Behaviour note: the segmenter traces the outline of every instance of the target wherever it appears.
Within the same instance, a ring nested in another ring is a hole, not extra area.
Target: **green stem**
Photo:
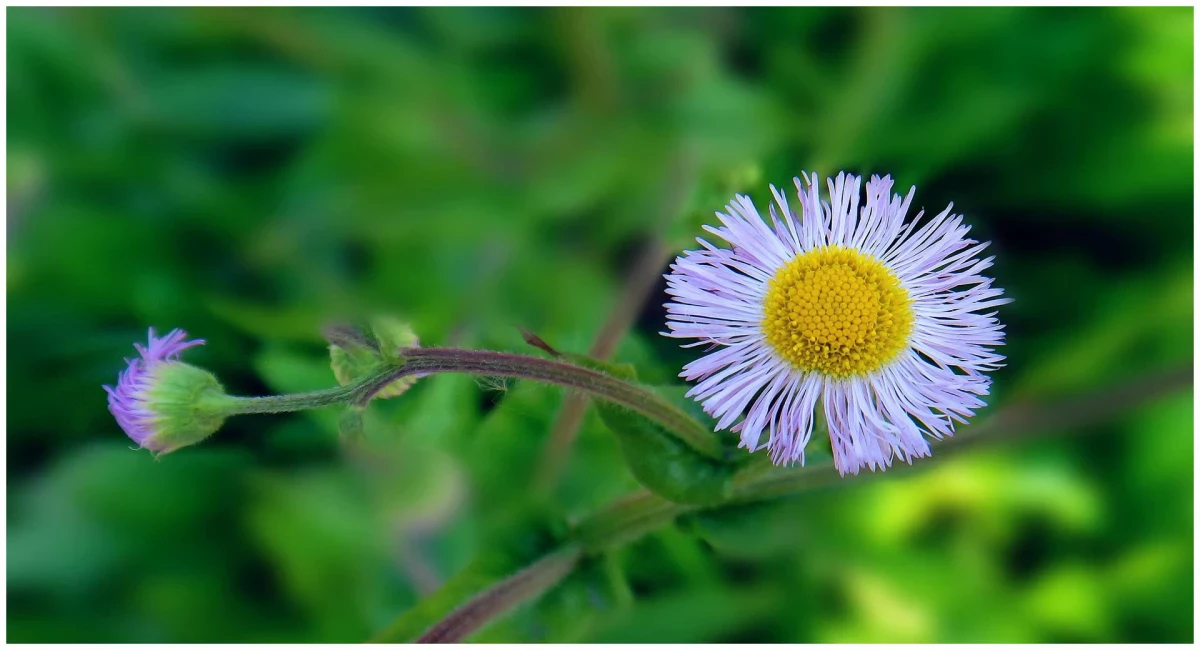
[[[311,409],[340,404],[364,405],[369,399],[363,399],[363,395],[373,395],[391,383],[398,368],[389,366],[354,383],[344,386],[311,392],[259,397],[249,397],[227,396],[228,404],[226,408],[229,415],[257,414],[291,412]]]
[[[361,384],[352,385],[313,392],[259,397],[231,397],[230,415],[257,414],[291,412],[323,407],[352,401]]]
[[[727,453],[714,432],[653,391],[594,370],[562,361],[494,351],[444,348],[409,348],[399,352],[404,364],[365,383],[357,398],[358,404],[365,404],[378,390],[399,378],[412,375],[451,372],[534,380],[577,390],[631,409],[662,424],[669,432],[697,452],[711,459],[725,460]]]

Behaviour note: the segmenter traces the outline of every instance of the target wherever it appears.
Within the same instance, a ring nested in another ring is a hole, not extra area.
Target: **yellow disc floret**
[[[895,358],[906,346],[914,322],[909,294],[894,274],[874,257],[851,248],[831,246],[802,253],[779,270],[772,279],[764,303],[763,332],[768,343],[786,360],[797,368],[839,378],[870,373]]]

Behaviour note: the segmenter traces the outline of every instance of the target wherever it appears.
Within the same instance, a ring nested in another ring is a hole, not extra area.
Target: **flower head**
[[[140,357],[126,360],[127,368],[119,374],[116,387],[105,385],[110,411],[126,434],[141,447],[162,454],[198,442],[217,430],[227,414],[228,398],[215,378],[208,372],[177,360],[185,349],[204,344],[203,340],[186,340],[186,332],[176,328],[163,337],[156,337],[154,330],[150,328],[147,346],[133,344]]]
[[[842,474],[887,468],[895,456],[905,461],[931,454],[926,436],[945,437],[983,405],[992,380],[985,373],[1000,367],[1004,358],[993,350],[1003,343],[1003,328],[992,309],[1009,301],[983,272],[991,266],[992,258],[977,258],[987,245],[966,237],[970,229],[950,207],[919,225],[923,212],[906,221],[915,187],[904,197],[892,193],[893,179],[872,177],[861,194],[861,178],[843,173],[828,182],[829,200],[823,202],[816,174],[795,180],[801,210],[793,212],[785,195],[772,186],[771,222],[766,223],[749,197],[739,195],[718,217],[724,227],[704,229],[731,244],[727,250],[698,239],[704,249],[686,252],[672,264],[668,279],[668,337],[691,339],[717,349],[684,367],[681,377],[698,383],[688,392],[718,421],[717,430],[732,427],[751,452],[766,446],[775,464],[803,463],[819,402],[828,424],[835,465]]]

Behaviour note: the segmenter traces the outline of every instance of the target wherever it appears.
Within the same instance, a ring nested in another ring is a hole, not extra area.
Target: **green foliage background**
[[[405,314],[426,344],[528,351],[516,327],[528,327],[559,348],[584,353],[616,305],[632,262],[661,228],[670,251],[681,251],[737,190],[765,201],[768,183],[786,187],[799,171],[890,173],[935,213],[950,201],[994,247],[997,279],[1016,301],[1004,309],[1010,366],[997,373],[993,403],[1074,393],[1189,362],[1193,354],[1192,9],[788,9],[784,10],[178,9],[8,9],[8,222],[7,617],[9,641],[362,641],[477,557],[545,541],[508,515],[528,502],[535,463],[564,395],[541,386],[440,375],[369,411],[365,430],[378,449],[369,471],[339,451],[335,412],[235,418],[212,441],[158,460],[134,450],[106,411],[103,391],[148,326],[184,328],[210,343],[188,355],[242,395],[333,386],[319,327],[329,317],[373,309]],[[484,630],[475,639],[515,641],[1190,641],[1193,616],[1193,397],[1186,389],[1116,420],[1032,444],[987,446],[912,475],[839,487],[756,509],[685,519],[587,565],[536,603]],[[590,409],[549,509],[570,521],[637,487],[595,411]],[[656,335],[663,326],[661,283],[614,355],[650,382],[667,382],[694,353]]]

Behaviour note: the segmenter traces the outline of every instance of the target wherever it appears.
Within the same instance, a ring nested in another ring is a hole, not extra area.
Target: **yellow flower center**
[[[914,318],[909,296],[897,277],[878,260],[855,249],[833,246],[803,253],[781,268],[772,279],[765,299],[762,326],[767,342],[785,359],[797,368],[839,378],[866,374],[879,368],[891,360],[906,347]]]

